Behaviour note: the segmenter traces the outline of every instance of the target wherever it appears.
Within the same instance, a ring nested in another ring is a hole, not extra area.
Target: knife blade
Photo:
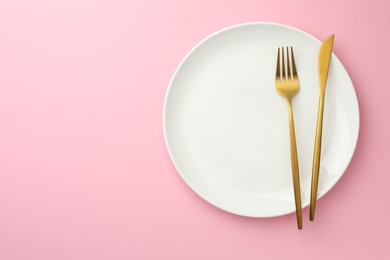
[[[332,51],[334,39],[334,35],[332,35],[326,39],[323,43],[320,49],[318,59],[318,72],[320,87],[322,94],[326,93],[325,92],[328,75],[331,58]]]
[[[325,93],[331,59],[332,52],[334,39],[334,33],[324,41],[319,51],[318,62],[318,73],[320,90],[318,111],[317,122],[316,137],[315,141],[313,157],[312,176],[311,188],[310,205],[310,220],[313,221],[314,219],[316,204],[318,189],[319,173],[320,165],[321,149],[322,137],[323,115],[324,107]]]

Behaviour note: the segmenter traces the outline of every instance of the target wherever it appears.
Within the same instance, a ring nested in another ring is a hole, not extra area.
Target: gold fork
[[[293,183],[295,200],[296,212],[298,228],[302,230],[302,215],[301,202],[300,185],[299,172],[297,151],[294,122],[292,107],[292,97],[298,92],[299,88],[299,82],[295,64],[293,49],[291,46],[291,68],[290,66],[289,49],[290,48],[286,47],[286,53],[287,59],[285,64],[285,56],[284,47],[278,48],[277,63],[275,82],[277,92],[286,98],[288,103],[289,122],[290,134],[290,148]],[[280,59],[280,51],[282,53],[281,62]]]

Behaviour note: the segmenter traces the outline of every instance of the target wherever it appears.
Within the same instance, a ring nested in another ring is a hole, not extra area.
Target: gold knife
[[[319,100],[317,123],[316,135],[314,151],[313,159],[312,174],[311,190],[310,207],[310,220],[313,221],[314,219],[318,188],[319,173],[321,152],[322,133],[323,117],[325,94],[325,92],[331,58],[334,39],[334,33],[324,41],[320,49],[318,59],[318,72],[320,89]]]

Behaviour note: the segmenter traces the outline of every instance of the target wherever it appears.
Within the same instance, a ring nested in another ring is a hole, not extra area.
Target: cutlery
[[[278,93],[287,99],[288,107],[289,120],[290,140],[290,149],[292,172],[294,192],[296,212],[298,229],[302,229],[302,215],[301,202],[300,185],[299,174],[298,159],[296,142],[295,131],[292,107],[292,97],[298,92],[299,88],[299,82],[295,64],[293,49],[291,46],[291,66],[290,68],[289,47],[286,47],[286,61],[285,58],[285,54],[284,47],[281,48],[278,48],[277,61],[276,75],[275,80],[276,89]],[[281,54],[281,61],[280,58],[280,52]]]
[[[317,125],[314,150],[312,172],[311,192],[310,203],[310,220],[313,221],[314,219],[318,188],[319,174],[321,151],[322,134],[323,120],[324,102],[325,98],[325,92],[329,69],[331,58],[333,43],[334,39],[334,35],[330,35],[323,43],[320,49],[318,59],[318,72],[320,89],[318,110]]]

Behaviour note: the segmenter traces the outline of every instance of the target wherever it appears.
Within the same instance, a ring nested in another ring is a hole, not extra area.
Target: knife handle
[[[321,152],[322,134],[323,119],[324,103],[324,95],[321,95],[319,101],[317,124],[315,143],[314,150],[312,170],[311,194],[310,201],[310,220],[313,221],[314,219],[316,204],[318,188],[319,175],[320,163]]]
[[[293,183],[295,202],[296,209],[296,213],[298,229],[302,229],[302,209],[301,202],[300,183],[299,172],[298,159],[296,141],[294,122],[292,108],[292,101],[291,96],[288,100],[289,123],[290,133],[290,147],[291,161],[292,171]]]

